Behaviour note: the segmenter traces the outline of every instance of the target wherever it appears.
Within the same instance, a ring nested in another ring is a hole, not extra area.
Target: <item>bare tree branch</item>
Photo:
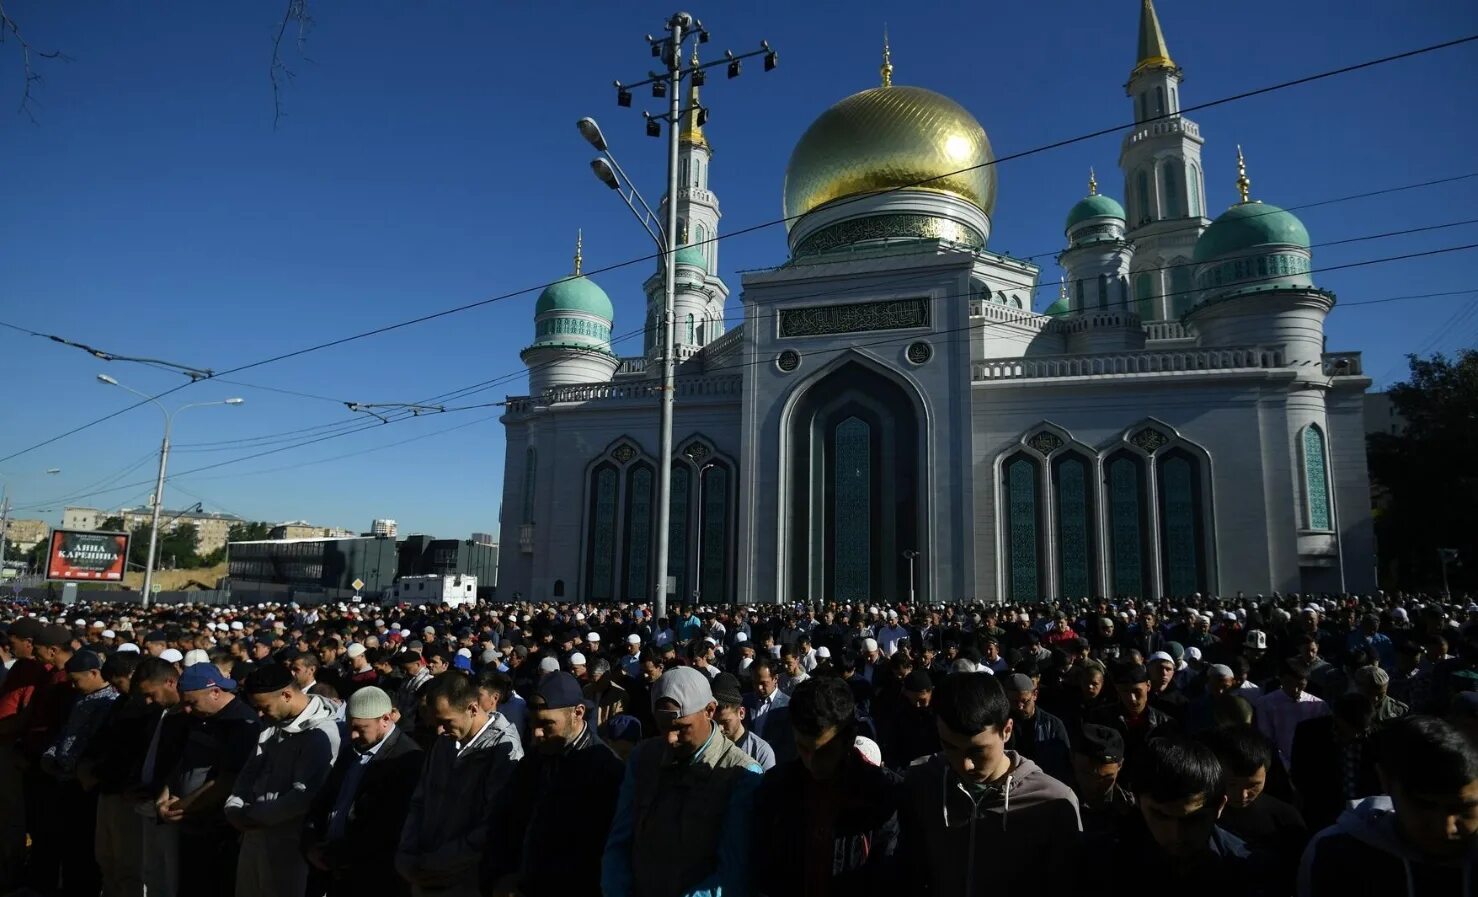
[[[295,75],[285,62],[282,55],[282,45],[290,25],[297,24],[296,46],[300,57],[311,62],[303,52],[307,36],[313,25],[313,20],[308,9],[308,0],[287,0],[287,5],[274,37],[269,76],[272,86],[274,110],[274,131],[279,126],[283,113],[282,92],[294,79]]]
[[[34,68],[33,59],[68,59],[59,50],[43,51],[35,49],[22,34],[15,20],[8,15],[3,2],[0,2],[0,44],[12,39],[16,42],[20,50],[23,65],[23,75],[24,83],[21,101],[17,110],[18,114],[24,114],[33,124],[37,122],[33,109],[35,102],[32,92],[33,86],[42,80],[40,73]]]

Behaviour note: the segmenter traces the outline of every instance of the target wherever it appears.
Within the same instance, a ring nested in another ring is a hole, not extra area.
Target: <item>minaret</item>
[[[1068,318],[1068,352],[1122,351],[1142,348],[1145,338],[1141,320],[1127,300],[1128,278],[1134,246],[1126,239],[1123,207],[1112,198],[1099,193],[1095,172],[1090,168],[1088,195],[1074,205],[1067,216],[1064,229],[1069,246],[1058,255],[1058,261],[1066,275],[1065,292],[1047,313]]]
[[[570,384],[609,381],[619,362],[611,348],[611,327],[614,315],[611,300],[600,287],[583,275],[583,234],[578,231],[571,275],[546,287],[535,304],[535,341],[521,352],[521,358],[529,369],[529,395],[540,396],[552,388]]]
[[[699,79],[694,77],[699,61],[696,40],[691,57],[687,106],[680,126],[677,213],[679,247],[677,258],[678,269],[674,308],[675,316],[674,343],[678,349],[701,347],[724,333],[724,307],[729,290],[717,276],[718,226],[721,217],[717,198],[709,188],[709,164],[713,151],[705,136],[700,118]],[[645,345],[648,356],[653,358],[661,345],[656,333],[660,321],[663,296],[661,263],[657,273],[646,281],[648,308]],[[668,196],[664,196],[657,212],[665,221]]]
[[[1201,155],[1202,139],[1197,125],[1180,114],[1182,69],[1173,61],[1152,0],[1142,0],[1136,62],[1125,89],[1133,104],[1134,127],[1125,135],[1119,163],[1124,175],[1128,236],[1136,247],[1130,273],[1131,291],[1142,320],[1179,319],[1192,300],[1191,253],[1197,238],[1209,223],[1206,213]]]

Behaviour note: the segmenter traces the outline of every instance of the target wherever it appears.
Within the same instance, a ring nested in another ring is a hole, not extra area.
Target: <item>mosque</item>
[[[1058,299],[1040,313],[1031,308],[1041,271],[1035,264],[990,251],[998,175],[987,133],[969,111],[936,91],[895,83],[886,48],[879,86],[842,99],[815,119],[791,152],[782,192],[790,257],[739,279],[743,321],[725,328],[728,287],[718,275],[720,213],[709,143],[695,118],[682,124],[680,162],[677,218],[685,244],[676,254],[674,455],[657,456],[662,271],[646,280],[645,354],[624,358],[612,351],[613,302],[579,267],[537,299],[527,395],[507,400],[500,588],[536,600],[646,601],[654,590],[657,464],[671,464],[670,563],[674,600],[708,603],[834,600],[1015,601],[1066,597],[1353,591],[1374,589],[1374,551],[1363,418],[1364,377],[1359,352],[1325,352],[1324,323],[1336,297],[1313,283],[1309,233],[1294,214],[1254,198],[1239,148],[1236,202],[1223,212],[1205,190],[1199,125],[1180,114],[1182,69],[1173,59],[1151,0],[1142,0],[1136,60],[1125,88],[1134,112],[1120,149],[1124,202],[1099,191],[1095,178],[1065,218]]]

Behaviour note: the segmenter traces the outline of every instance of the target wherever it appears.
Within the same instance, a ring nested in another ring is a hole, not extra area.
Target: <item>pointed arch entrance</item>
[[[787,588],[792,599],[887,600],[907,596],[909,571],[901,552],[923,548],[923,512],[922,431],[917,399],[905,386],[868,365],[849,360],[807,387],[792,408],[787,433],[788,513]],[[926,601],[928,577],[920,569],[917,582],[918,598]]]

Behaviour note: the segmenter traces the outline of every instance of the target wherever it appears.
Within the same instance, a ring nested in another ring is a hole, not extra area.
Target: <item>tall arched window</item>
[[[1170,160],[1161,166],[1163,187],[1162,198],[1162,206],[1166,217],[1180,217],[1180,202],[1178,184],[1178,173],[1177,169],[1179,164],[1176,160]]]
[[[1097,304],[1099,308],[1105,308],[1108,304],[1108,278],[1106,274],[1099,274],[1097,278]]]
[[[1136,309],[1142,320],[1153,320],[1153,287],[1150,275],[1146,274],[1139,274],[1135,280],[1135,295]]]
[[[1195,294],[1193,287],[1189,260],[1182,258],[1177,258],[1170,263],[1170,272],[1171,298],[1170,307],[1174,309],[1173,316],[1178,319],[1184,316],[1194,304]]]
[[[1188,190],[1192,205],[1191,214],[1197,216],[1204,216],[1205,210],[1201,189],[1201,169],[1193,163],[1190,167],[1190,174]]]
[[[1161,116],[1165,114],[1165,92],[1163,86],[1156,86],[1156,101],[1155,116]]]
[[[1112,591],[1118,596],[1145,596],[1150,580],[1149,571],[1147,486],[1143,459],[1130,452],[1122,451],[1111,456],[1106,464],[1108,528]]]
[[[1074,286],[1076,301],[1076,306],[1075,310],[1082,311],[1086,309],[1084,280],[1079,279],[1074,282]]]
[[[707,602],[725,602],[729,600],[729,567],[730,473],[727,464],[715,462],[700,469],[700,487],[699,504],[702,520],[699,536],[699,561],[701,568],[699,579],[702,599]]]
[[[1333,529],[1330,503],[1326,451],[1324,434],[1317,425],[1309,425],[1303,430],[1302,448],[1305,489],[1307,509],[1307,525],[1309,529],[1327,531]]]
[[[1005,460],[1003,467],[1003,488],[1006,498],[1006,555],[1009,564],[1007,578],[1008,592],[1012,600],[1037,600],[1043,597],[1042,578],[1043,566],[1040,562],[1042,538],[1042,504],[1039,492],[1040,462],[1025,453],[1016,453]]]
[[[1153,220],[1156,216],[1151,204],[1150,183],[1149,172],[1145,169],[1140,169],[1136,174],[1138,209],[1138,220],[1143,221]]]
[[[537,464],[537,451],[531,446],[526,449],[523,500],[523,509],[522,522],[526,524],[534,524],[534,510]]]
[[[686,331],[687,343],[692,346],[696,341],[695,316],[690,313],[686,317]]]
[[[641,463],[628,468],[626,475],[625,532],[625,559],[624,596],[626,600],[641,601],[651,593],[654,470],[649,464]]]
[[[683,463],[673,463],[671,472],[669,518],[669,574],[676,580],[677,595],[682,596],[690,595],[688,531],[691,484],[691,468]]]
[[[1174,448],[1158,453],[1155,460],[1159,497],[1159,522],[1164,590],[1170,596],[1183,596],[1206,589],[1205,529],[1200,460],[1185,449]]]
[[[1079,453],[1067,452],[1053,459],[1051,465],[1056,521],[1058,596],[1069,599],[1088,597],[1096,593],[1097,555],[1095,533],[1096,508],[1092,461]]]
[[[591,470],[589,481],[587,536],[588,555],[586,561],[587,594],[594,600],[612,600],[615,596],[616,559],[616,540],[618,523],[619,487],[619,475],[615,464],[603,461]]]

